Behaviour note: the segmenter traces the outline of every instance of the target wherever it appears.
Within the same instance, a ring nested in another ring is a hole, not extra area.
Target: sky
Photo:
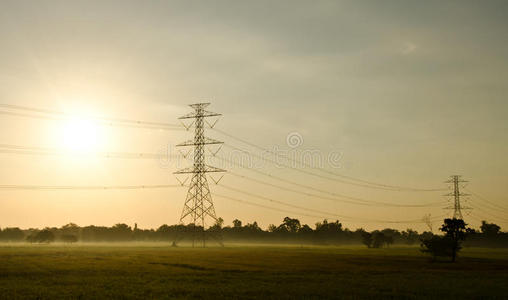
[[[82,119],[72,121],[29,118],[6,114],[0,115],[0,144],[62,149],[68,155],[24,155],[1,152],[0,185],[97,185],[101,186],[179,184],[173,172],[192,163],[184,159],[129,159],[88,156],[80,152],[112,152],[161,153],[165,148],[178,155],[175,145],[192,137],[192,132],[90,124],[88,115],[179,124],[178,117],[192,111],[188,104],[210,101],[209,110],[223,114],[215,127],[231,136],[210,129],[205,132],[211,137],[226,142],[220,153],[233,160],[238,154],[230,145],[264,156],[260,150],[231,138],[236,137],[298,160],[313,152],[310,163],[327,171],[383,184],[416,188],[447,189],[449,176],[459,174],[469,181],[464,188],[475,195],[463,198],[465,221],[477,228],[482,219],[508,227],[508,123],[505,118],[508,112],[508,4],[504,1],[17,1],[0,1],[0,103],[65,112]],[[339,219],[347,228],[386,228],[429,230],[424,222],[395,223],[391,221],[418,220],[431,213],[436,231],[443,216],[450,216],[448,191],[427,192],[385,191],[328,179],[336,176],[303,166],[285,168],[250,157],[253,169],[329,193],[298,187],[210,157],[207,162],[228,170],[218,185],[210,182],[211,192],[250,202],[254,205],[213,195],[216,213],[229,225],[235,217],[246,223],[256,222],[265,229],[269,224],[280,224],[285,215],[295,217],[312,226],[326,215],[329,220]],[[147,229],[178,222],[187,191],[184,187],[163,189],[78,191],[0,190],[0,226],[38,227],[59,226],[72,222],[83,226],[125,223]],[[368,200],[368,206],[310,196],[334,193]],[[244,179],[240,175],[308,193],[296,193]],[[423,207],[379,207],[374,201],[405,205],[440,203]],[[265,197],[257,198],[226,187]],[[326,175],[326,179],[305,172]],[[15,112],[2,106],[0,111]],[[292,205],[283,205],[265,198]]]

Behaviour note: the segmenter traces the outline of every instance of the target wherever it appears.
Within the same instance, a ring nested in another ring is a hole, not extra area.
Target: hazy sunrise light
[[[508,157],[508,2],[499,0],[383,0],[270,0],[243,1],[117,0],[0,0],[0,299],[305,299],[466,298],[499,299],[508,294]]]

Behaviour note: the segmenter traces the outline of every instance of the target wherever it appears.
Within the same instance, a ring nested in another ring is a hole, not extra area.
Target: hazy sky
[[[326,158],[332,153],[340,153],[339,165],[324,167],[346,175],[388,184],[416,187],[446,187],[447,176],[460,173],[469,181],[468,188],[494,203],[508,208],[508,132],[508,17],[507,1],[88,1],[1,1],[0,6],[0,102],[77,113],[171,123],[178,123],[176,118],[190,111],[186,104],[212,101],[211,110],[224,114],[217,127],[268,149],[289,150],[294,156],[313,149]],[[120,191],[0,191],[0,227],[13,226],[29,227],[60,226],[67,223],[107,225],[123,222],[145,228],[178,221],[186,192],[185,188],[158,190]],[[390,192],[351,186],[263,164],[262,171],[333,192],[385,202],[414,204],[444,202],[434,207],[408,208],[361,206],[318,199],[264,186],[227,174],[220,183],[297,205],[349,217],[340,219],[349,228],[385,227],[427,229],[424,224],[384,224],[373,220],[413,220],[429,213],[436,217],[449,213],[444,192]],[[156,160],[114,159],[1,154],[0,184],[63,185],[143,185],[175,183],[175,164],[163,165]],[[137,152],[153,153],[191,137],[191,133],[101,126],[96,151]],[[62,121],[42,120],[0,115],[0,144],[60,148],[67,143]],[[313,225],[319,218],[265,209],[215,197],[216,211],[229,225],[234,218],[263,225],[278,224],[287,214]],[[465,205],[475,207],[465,221],[477,226],[480,218],[495,221],[506,229],[508,214],[471,196]],[[237,193],[214,185],[211,191],[285,210],[301,211]],[[286,145],[289,132],[303,137],[303,144],[293,149]],[[210,136],[255,152],[253,148],[211,131]],[[249,170],[235,169],[236,173],[264,180],[271,180]],[[292,188],[281,181],[275,184]]]

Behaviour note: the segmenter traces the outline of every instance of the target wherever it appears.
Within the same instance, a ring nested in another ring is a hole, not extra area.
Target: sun
[[[97,151],[101,145],[102,135],[100,126],[93,120],[79,117],[76,116],[66,119],[62,125],[60,135],[60,139],[61,145],[65,150],[75,152],[85,152],[85,153]]]

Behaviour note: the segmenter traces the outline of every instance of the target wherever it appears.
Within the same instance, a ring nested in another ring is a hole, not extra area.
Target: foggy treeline
[[[223,226],[223,220],[219,218],[218,223],[205,230],[216,236],[222,236],[223,241],[274,243],[300,243],[322,245],[334,245],[363,244],[371,248],[387,247],[392,244],[419,245],[421,241],[433,237],[433,232],[419,232],[409,229],[401,231],[389,228],[368,232],[361,228],[353,231],[343,227],[339,221],[330,221],[324,220],[315,224],[314,229],[296,219],[285,217],[280,225],[270,224],[267,230],[260,228],[256,222],[244,224],[238,219],[234,219],[232,226]],[[76,242],[130,242],[134,241],[143,242],[168,242],[189,239],[193,233],[202,231],[202,227],[196,227],[192,224],[188,225],[163,225],[156,229],[141,229],[136,226],[132,227],[125,224],[117,224],[111,227],[99,226],[90,226],[80,227],[72,222],[59,228],[30,229],[10,228],[0,229],[0,242],[30,242],[34,243],[63,242],[71,243]],[[465,246],[508,247],[508,233],[501,231],[498,225],[483,221],[480,230],[468,237]]]

